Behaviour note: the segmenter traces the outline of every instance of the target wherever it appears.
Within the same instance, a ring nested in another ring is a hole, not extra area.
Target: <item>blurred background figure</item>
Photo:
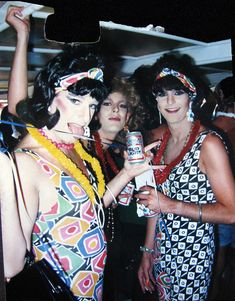
[[[235,282],[235,225],[218,224],[218,251],[216,261],[217,262],[215,271],[213,288],[211,296],[212,300],[235,300],[235,290],[234,286]],[[217,84],[215,88],[215,95],[218,99],[218,105],[213,124],[217,127],[227,144],[233,173],[235,175],[235,77],[227,77]]]

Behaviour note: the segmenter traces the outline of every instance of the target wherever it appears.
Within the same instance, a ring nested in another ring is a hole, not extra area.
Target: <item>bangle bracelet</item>
[[[199,213],[198,219],[198,221],[201,225],[202,221],[202,204],[198,204],[198,215]]]
[[[140,246],[140,251],[150,253],[148,254],[153,254],[154,252],[154,250],[146,247],[147,246]]]

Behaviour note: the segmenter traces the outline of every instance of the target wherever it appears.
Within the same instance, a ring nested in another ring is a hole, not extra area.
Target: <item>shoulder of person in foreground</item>
[[[167,126],[168,125],[164,124],[154,129],[151,129],[148,133],[148,143],[151,143],[160,139],[162,139],[163,136],[167,128]]]

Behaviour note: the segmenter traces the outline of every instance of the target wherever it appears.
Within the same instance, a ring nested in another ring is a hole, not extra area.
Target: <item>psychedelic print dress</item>
[[[200,223],[184,217],[168,213],[170,214],[159,214],[157,223],[155,239],[154,272],[160,301],[192,300],[202,301],[206,299],[208,292],[214,259],[215,248],[214,225],[209,223]],[[201,204],[214,203],[216,200],[207,177],[199,168],[199,159],[201,146],[209,131],[200,133],[194,144],[185,155],[181,162],[172,169],[166,181],[158,186],[158,189],[170,198],[189,203]]]
[[[25,152],[33,157],[41,167],[43,171],[47,174],[49,179],[53,181],[58,195],[58,202],[46,213],[39,212],[35,224],[33,231],[33,250],[37,260],[45,258],[53,267],[72,291],[77,301],[102,301],[103,274],[106,258],[106,243],[103,231],[99,223],[96,212],[90,200],[81,185],[70,176],[47,161],[34,152],[24,149],[16,150],[18,151]],[[95,186],[95,180],[93,175],[88,171],[93,184]]]

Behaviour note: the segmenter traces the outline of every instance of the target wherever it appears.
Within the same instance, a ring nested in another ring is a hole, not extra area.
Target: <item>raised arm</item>
[[[15,29],[17,37],[16,46],[9,80],[8,91],[8,111],[12,114],[17,116],[16,109],[16,104],[21,100],[25,99],[28,95],[27,86],[28,79],[27,74],[27,50],[29,37],[30,27],[29,19],[25,18],[22,18],[22,13],[23,7],[9,7],[6,17],[6,22]]]

